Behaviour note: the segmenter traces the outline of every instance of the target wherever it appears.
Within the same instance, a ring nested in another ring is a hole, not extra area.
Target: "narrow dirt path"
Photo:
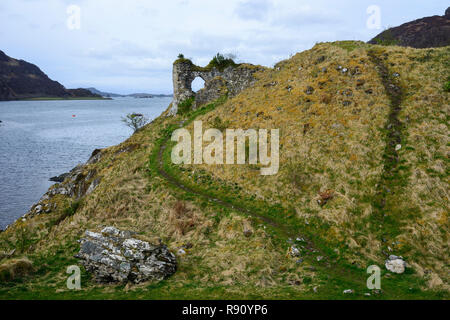
[[[385,128],[386,132],[385,141],[385,149],[383,155],[383,170],[379,180],[374,201],[374,217],[377,223],[382,226],[381,231],[381,239],[383,243],[388,243],[388,234],[397,227],[390,216],[388,201],[389,197],[399,196],[399,182],[404,179],[399,171],[399,151],[402,146],[403,140],[403,136],[402,132],[404,127],[403,123],[399,120],[399,116],[403,99],[403,91],[399,81],[399,74],[391,73],[387,66],[387,62],[383,61],[388,56],[372,49],[368,54],[370,59],[375,66],[380,77],[386,93],[390,101],[390,109]],[[387,248],[383,248],[382,250],[384,255],[389,255]],[[382,247],[388,247],[386,244]]]

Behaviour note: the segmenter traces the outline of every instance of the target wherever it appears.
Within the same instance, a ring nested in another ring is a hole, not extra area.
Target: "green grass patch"
[[[192,106],[194,105],[195,99],[193,96],[182,101],[178,106],[178,114],[183,115],[187,114],[188,113],[192,110]]]

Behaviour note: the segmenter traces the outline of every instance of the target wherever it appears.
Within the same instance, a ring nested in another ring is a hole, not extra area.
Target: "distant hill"
[[[153,94],[143,93],[135,93],[127,95],[128,97],[141,98],[153,98],[154,96]]]
[[[99,98],[102,97],[91,92],[83,89],[67,89],[58,82],[51,79],[35,65],[22,60],[15,59],[8,56],[2,51],[0,51],[0,101],[48,97],[53,98]]]
[[[87,90],[94,94],[97,94],[104,97],[123,97],[123,95],[119,94],[111,93],[107,92],[103,92],[95,88],[91,87],[90,88],[86,88],[86,90]]]
[[[450,45],[450,7],[446,11],[444,16],[433,16],[420,19],[403,24],[400,26],[388,29],[384,31],[368,42],[371,44],[375,44],[398,45],[408,47],[420,48],[441,47]]]
[[[158,94],[140,93],[136,93],[125,95],[112,93],[100,91],[100,90],[90,87],[92,88],[86,88],[86,90],[88,90],[93,93],[96,94],[100,95],[104,97],[125,97],[144,98],[165,97],[172,97],[172,95]]]
[[[3,51],[0,51],[0,101],[42,98],[60,98],[64,99],[79,98],[100,98],[104,97],[108,98],[115,97],[152,98],[155,97],[171,97],[172,95],[140,93],[125,95],[99,91],[95,88],[89,88],[67,89],[58,82],[51,79],[37,66],[26,61],[15,59],[6,55]]]

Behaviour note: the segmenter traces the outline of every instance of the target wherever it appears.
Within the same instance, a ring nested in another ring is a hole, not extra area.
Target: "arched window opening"
[[[192,81],[191,87],[194,92],[197,92],[203,88],[204,88],[205,82],[201,77],[196,77],[193,82]]]

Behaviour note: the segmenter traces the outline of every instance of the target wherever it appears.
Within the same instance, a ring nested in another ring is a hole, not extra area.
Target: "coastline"
[[[40,196],[36,201],[31,203],[30,206],[19,214],[16,219],[7,224],[0,225],[0,233],[6,231],[12,226],[21,221],[25,221],[30,217],[35,215],[39,212],[39,214],[45,212],[45,210],[37,210],[38,212],[35,212],[37,207],[41,204],[42,201],[47,199],[46,195],[52,190],[56,188],[54,192],[56,194],[64,194],[64,190],[58,190],[58,185],[63,185],[64,181],[58,182],[54,181]],[[98,98],[94,97],[84,98],[69,98],[45,97],[40,98],[34,98],[14,100],[5,101],[3,102],[23,101],[27,101],[31,102],[36,101],[55,101],[74,100],[74,101],[81,100],[105,100],[112,101],[118,99],[110,98]],[[69,170],[61,172],[64,176],[66,173],[69,177],[69,180],[74,177],[69,174],[75,172],[80,173],[90,161],[94,153],[99,152],[95,147],[91,149],[90,158],[82,160],[76,165]],[[108,145],[105,149],[117,147],[126,141],[132,136],[129,136],[122,140],[121,140],[114,144]],[[167,107],[167,104],[164,104],[163,111],[153,115],[154,119],[158,118],[163,114]],[[92,184],[91,192],[96,186],[98,182],[93,180],[89,182]],[[156,97],[154,98],[164,99],[170,97]],[[51,175],[47,178],[50,179]],[[87,192],[89,190],[83,190]],[[53,194],[49,196],[55,195]]]
[[[113,100],[112,98],[98,97],[72,97],[68,98],[56,97],[38,97],[36,98],[31,98],[12,100],[7,100],[10,101],[43,101],[62,100]]]
[[[80,163],[67,172],[60,174],[59,177],[64,176],[63,180],[59,182],[55,181],[39,199],[37,202],[33,203],[28,211],[3,228],[0,225],[0,233],[4,232],[11,226],[15,224],[21,220],[26,221],[30,217],[44,213],[49,213],[42,209],[46,206],[43,202],[58,194],[65,195],[73,192],[73,186],[70,186],[67,190],[65,182],[69,182],[75,185],[77,182],[76,180],[83,171],[87,165],[95,163],[99,160],[103,149],[94,149],[87,161]],[[87,190],[85,190],[83,196],[90,193],[99,185],[100,178],[92,180]],[[131,137],[128,137],[123,141],[115,145],[104,148],[105,149],[121,145]]]

